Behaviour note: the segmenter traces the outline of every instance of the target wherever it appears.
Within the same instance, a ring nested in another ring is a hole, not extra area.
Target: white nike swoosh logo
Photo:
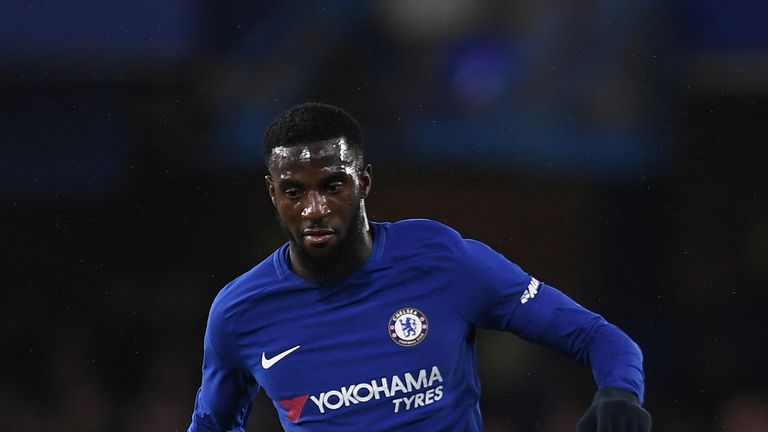
[[[262,353],[262,357],[261,362],[263,369],[268,369],[288,355],[300,348],[300,345],[299,345],[287,350],[269,359],[265,357],[265,353]]]

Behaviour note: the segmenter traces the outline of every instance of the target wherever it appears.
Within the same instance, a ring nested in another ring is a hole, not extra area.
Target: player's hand
[[[579,422],[577,428],[577,432],[650,432],[651,422],[651,416],[639,403],[637,396],[626,390],[614,387],[605,387],[597,391],[593,399],[593,403]]]

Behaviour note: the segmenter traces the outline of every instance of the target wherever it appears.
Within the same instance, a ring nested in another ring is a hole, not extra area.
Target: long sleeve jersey
[[[589,365],[599,387],[619,387],[635,393],[642,401],[644,389],[641,350],[625,333],[552,287],[525,273],[521,268],[479,241],[463,239],[455,230],[431,220],[406,220],[393,223],[370,223],[373,239],[372,252],[363,266],[339,281],[320,283],[304,280],[289,269],[287,243],[265,260],[224,287],[212,304],[205,335],[202,385],[198,391],[190,431],[244,431],[253,398],[261,388],[270,397],[286,432],[352,431],[482,431],[482,420],[478,402],[480,390],[474,338],[477,327],[509,331],[528,341],[549,346]]]

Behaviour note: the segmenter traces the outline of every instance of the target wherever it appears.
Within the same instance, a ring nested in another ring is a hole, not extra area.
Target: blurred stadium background
[[[645,349],[648,405],[658,431],[767,431],[768,285],[768,3],[761,1],[658,1],[592,0],[583,2],[463,0],[204,1],[200,0],[68,1],[6,0],[0,4],[0,217],[2,228],[0,390],[0,429],[11,431],[169,431],[187,428],[199,379],[204,326],[209,304],[222,285],[259,261],[283,242],[263,186],[259,144],[269,120],[296,102],[315,99],[344,106],[362,122],[375,175],[369,210],[376,221],[420,216],[440,220],[495,247],[540,279],[556,286],[626,330]],[[571,431],[594,391],[586,368],[504,333],[482,332],[479,343],[486,431]],[[249,430],[280,430],[270,403],[259,395]]]

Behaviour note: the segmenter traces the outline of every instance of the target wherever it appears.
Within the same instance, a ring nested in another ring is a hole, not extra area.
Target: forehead
[[[328,169],[333,171],[354,169],[362,165],[362,158],[358,151],[350,146],[343,137],[290,146],[281,146],[273,148],[270,156],[269,165],[270,170],[273,174],[288,171],[304,168]]]

